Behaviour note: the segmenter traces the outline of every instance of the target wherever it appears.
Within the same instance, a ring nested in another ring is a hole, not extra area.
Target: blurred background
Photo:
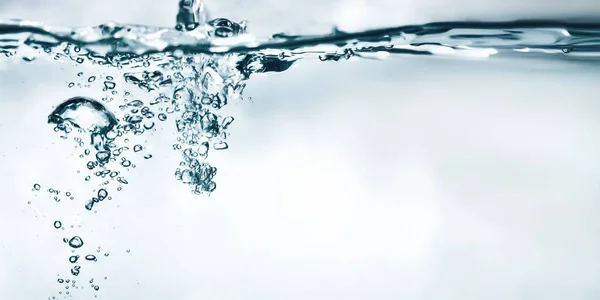
[[[129,174],[129,186],[99,207],[95,214],[82,209],[91,189],[75,171],[84,168],[70,141],[61,140],[46,122],[52,107],[73,96],[103,97],[100,85],[85,89],[67,89],[68,82],[80,80],[78,72],[119,76],[115,70],[71,66],[43,60],[28,64],[14,61],[0,64],[0,191],[0,299],[45,299],[66,289],[56,279],[68,276],[70,251],[62,242],[63,236],[82,235],[87,251],[100,253],[97,262],[83,264],[79,281],[86,282],[93,277],[101,290],[72,290],[71,299],[196,299],[413,299],[458,300],[503,299],[600,299],[600,200],[600,109],[597,65],[591,63],[543,60],[461,60],[400,56],[381,61],[353,60],[336,62],[302,61],[284,73],[251,77],[243,101],[232,102],[223,112],[235,116],[227,151],[211,153],[210,162],[218,168],[217,191],[209,197],[195,196],[172,176],[180,157],[172,148],[175,125],[167,121],[154,136],[145,138],[154,158],[142,162]],[[371,1],[206,1],[213,16],[249,21],[250,31],[265,35],[277,32],[328,32],[333,24],[349,29],[446,20],[508,20],[524,18],[589,18],[600,15],[600,2],[594,1]],[[178,1],[3,1],[0,5],[0,18],[25,18],[57,25],[94,25],[109,21],[173,27]],[[34,182],[78,195],[75,201],[60,204],[31,192]],[[53,229],[54,220],[61,219],[68,232]]]

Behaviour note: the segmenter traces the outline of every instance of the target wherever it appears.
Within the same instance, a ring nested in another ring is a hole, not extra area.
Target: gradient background
[[[100,88],[67,89],[67,82],[79,79],[75,74],[81,70],[88,75],[113,72],[40,61],[33,64],[7,62],[0,65],[0,263],[0,299],[44,299],[65,288],[55,280],[68,272],[70,252],[61,241],[63,236],[81,235],[86,243],[82,251],[111,253],[95,263],[84,263],[79,281],[86,282],[93,276],[101,291],[75,290],[72,299],[155,299],[193,300],[198,299],[429,299],[433,300],[600,299],[600,135],[599,68],[591,63],[535,60],[493,60],[465,61],[416,57],[396,57],[382,62],[353,60],[335,63],[303,61],[285,73],[252,77],[244,94],[254,99],[230,104],[225,111],[236,116],[229,141],[231,149],[211,155],[211,162],[219,168],[217,191],[209,197],[192,196],[187,188],[172,178],[179,156],[171,150],[174,127],[169,121],[147,141],[155,158],[142,162],[129,176],[131,184],[111,202],[103,202],[96,215],[82,209],[90,189],[76,172],[85,163],[74,157],[73,142],[60,140],[45,121],[53,106],[74,95],[104,96]],[[298,32],[327,29],[334,23],[350,29],[441,20],[588,17],[600,15],[599,1],[423,1],[369,1],[221,1],[207,2],[213,15],[250,20],[250,29],[261,35],[286,30]],[[166,26],[174,25],[177,1],[5,1],[0,4],[0,18],[26,18],[59,25],[94,25],[108,20]],[[78,201],[56,203],[44,195],[35,199],[30,188],[36,182],[73,192]],[[77,227],[63,232],[52,227],[55,218]]]

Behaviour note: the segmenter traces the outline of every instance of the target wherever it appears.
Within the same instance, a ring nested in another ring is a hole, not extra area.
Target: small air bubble
[[[41,189],[41,186],[38,184],[34,184],[34,188],[37,192],[38,191]]]
[[[101,200],[105,199],[108,195],[108,192],[104,189],[100,189],[97,194],[99,199]]]
[[[135,145],[134,148],[134,152],[139,152],[143,150],[143,146],[138,144],[139,145]]]
[[[90,255],[92,254],[88,255],[85,258],[86,260],[91,261],[97,261],[97,259],[95,255]]]
[[[89,200],[85,205],[86,210],[91,211],[93,209],[94,203],[95,203],[93,199],[91,200]]]
[[[228,149],[228,144],[225,142],[220,142],[215,144],[213,145],[215,146],[213,146],[215,150],[223,150]]]
[[[114,82],[110,81],[105,81],[104,84],[104,88],[108,90],[111,90],[115,88],[116,86],[116,84]]]
[[[71,274],[74,276],[78,276],[80,272],[80,266],[74,266],[71,270]],[[68,287],[69,286],[65,287],[68,288]]]
[[[75,236],[69,240],[69,246],[71,246],[73,248],[78,248],[82,247],[84,243],[82,239],[78,236]]]
[[[54,222],[54,226],[57,230],[58,229],[62,227],[62,225],[61,221],[58,221],[58,220]]]

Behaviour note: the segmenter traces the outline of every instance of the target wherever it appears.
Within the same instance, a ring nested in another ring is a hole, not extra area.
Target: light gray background
[[[168,122],[147,142],[155,158],[138,162],[139,167],[130,174],[130,186],[111,201],[102,203],[96,215],[82,210],[90,189],[76,172],[85,162],[75,158],[72,142],[60,140],[45,120],[52,106],[73,95],[103,96],[100,88],[66,89],[80,69],[43,61],[33,64],[0,64],[0,172],[2,196],[0,210],[0,299],[44,299],[62,288],[55,280],[67,273],[69,250],[61,243],[62,236],[81,235],[86,243],[84,251],[92,252],[99,246],[111,256],[82,266],[81,283],[94,276],[101,287],[99,299],[438,299],[467,300],[492,299],[600,299],[600,222],[596,216],[600,205],[599,72],[596,65],[570,62],[526,61],[465,61],[404,57],[385,61],[301,62],[285,73],[251,78],[245,95],[254,99],[231,104],[225,111],[237,117],[231,131],[230,150],[212,155],[211,160],[219,168],[217,192],[208,198],[194,196],[171,176],[179,158],[171,149],[174,126]],[[405,23],[477,16],[484,18],[563,16],[599,13],[597,1],[571,1],[560,5],[553,1],[453,2],[420,3],[370,1],[365,24]],[[95,24],[108,20],[169,26],[175,14],[174,2],[108,1],[5,1],[0,4],[0,17],[19,17],[66,25]],[[249,19],[262,32],[293,30],[303,24],[335,23],[342,2],[288,2],[212,1],[213,14]],[[75,193],[77,201],[56,203],[45,195],[34,198],[31,188],[35,181]],[[57,230],[51,226],[55,218],[82,228]],[[74,292],[72,299],[92,299],[91,289]],[[82,69],[88,75],[111,71]]]

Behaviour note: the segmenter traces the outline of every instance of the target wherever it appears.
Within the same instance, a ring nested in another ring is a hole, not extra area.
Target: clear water
[[[101,89],[107,95],[98,100],[82,95],[69,98],[55,104],[47,114],[48,131],[54,131],[57,143],[71,143],[75,148],[73,153],[79,167],[76,176],[92,187],[87,195],[76,198],[68,191],[59,190],[43,182],[31,182],[33,197],[49,197],[55,202],[71,201],[89,213],[98,213],[108,201],[122,201],[118,195],[130,185],[139,184],[129,179],[138,167],[162,159],[154,154],[148,139],[168,122],[172,124],[177,141],[170,146],[179,157],[179,164],[173,166],[174,179],[189,187],[191,193],[204,197],[217,191],[217,166],[211,162],[212,154],[229,148],[228,139],[230,126],[244,126],[235,122],[235,117],[222,112],[227,105],[242,99],[247,80],[255,74],[286,71],[295,64],[304,60],[337,61],[353,58],[385,60],[391,57],[431,56],[464,59],[494,59],[504,57],[545,60],[549,62],[574,60],[595,65],[600,57],[600,23],[572,23],[547,20],[529,20],[509,22],[444,22],[376,29],[359,32],[344,32],[337,30],[322,35],[298,36],[279,33],[267,38],[255,37],[245,24],[221,18],[209,20],[204,3],[181,1],[175,28],[160,28],[138,25],[108,23],[95,27],[63,28],[22,20],[0,21],[0,64],[22,60],[31,64],[48,59],[76,66],[93,65],[108,69],[120,76],[77,72],[78,80],[66,84],[69,89]],[[57,270],[59,287],[47,293],[51,299],[87,297],[90,287],[99,298],[106,285],[85,274],[87,266],[109,257],[109,253],[88,248],[88,244],[95,239],[93,232],[80,236],[74,226],[65,227],[67,214],[49,223],[56,230],[68,230],[68,237],[63,238],[64,246],[70,250],[65,257],[50,258],[68,260],[69,268]],[[69,189],[76,183],[64,182],[62,188]]]

